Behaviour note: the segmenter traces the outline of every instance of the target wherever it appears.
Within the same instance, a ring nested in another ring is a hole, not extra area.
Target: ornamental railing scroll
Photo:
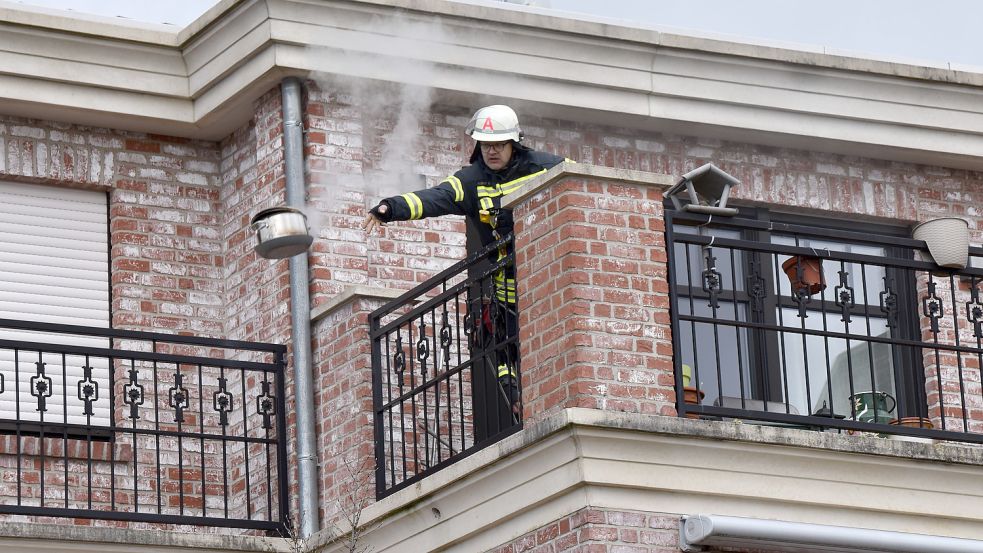
[[[219,526],[283,534],[288,517],[284,393],[284,346],[249,342],[0,319],[0,475],[7,484],[0,492],[0,514],[99,519],[185,525]]]
[[[689,382],[689,386],[677,385],[677,410],[681,416],[729,420],[736,419],[848,433],[865,432],[924,440],[941,439],[983,443],[983,389],[980,376],[983,365],[983,268],[983,248],[971,247],[971,265],[961,271],[936,267],[922,242],[908,238],[903,231],[895,235],[740,218],[715,218],[671,211],[666,213],[676,383]],[[804,275],[810,264],[818,265],[823,275],[822,282],[807,286]]]
[[[503,290],[501,278],[511,278],[513,265],[512,240],[510,235],[449,268],[376,311],[369,317],[372,348],[377,497],[384,497],[521,429],[517,315],[514,289]],[[500,370],[513,371],[515,387],[509,390],[499,380]]]

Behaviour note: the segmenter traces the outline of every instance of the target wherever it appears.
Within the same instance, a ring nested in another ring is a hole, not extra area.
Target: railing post
[[[287,411],[286,392],[285,382],[286,378],[286,348],[283,348],[275,353],[275,363],[277,367],[276,380],[276,393],[279,404],[277,408],[277,476],[280,522],[283,526],[280,531],[285,532],[292,524],[290,517],[290,501],[287,437],[286,415]]]
[[[379,327],[379,317],[370,315],[369,320],[371,348],[372,385],[373,405],[375,480],[376,498],[383,496],[386,486],[385,460],[386,460],[384,444],[385,437],[384,432],[384,423],[382,407],[382,374],[383,366],[380,339],[372,338]]]

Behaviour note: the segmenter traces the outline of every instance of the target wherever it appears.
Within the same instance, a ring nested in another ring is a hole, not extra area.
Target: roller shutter
[[[107,197],[106,193],[0,181],[0,318],[108,328],[110,320]],[[0,374],[3,378],[0,396],[0,420],[24,420],[102,426],[109,424],[109,360],[70,355],[0,348]],[[111,343],[105,338],[18,331],[0,329],[0,339],[108,348]],[[85,365],[92,367],[92,378],[98,385],[98,400],[94,402],[92,415],[85,415],[78,389]],[[42,411],[37,393],[32,395],[32,378],[38,379],[38,361],[44,363],[44,377],[50,378],[50,396],[44,399]]]

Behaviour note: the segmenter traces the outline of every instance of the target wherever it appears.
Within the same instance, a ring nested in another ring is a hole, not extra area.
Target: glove
[[[383,200],[373,208],[368,211],[381,222],[390,222],[392,218],[392,209],[387,200]]]

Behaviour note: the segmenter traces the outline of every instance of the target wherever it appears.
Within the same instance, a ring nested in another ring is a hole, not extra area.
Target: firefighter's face
[[[500,142],[479,142],[482,157],[486,165],[494,171],[499,171],[507,166],[511,158],[513,152],[512,141],[502,141]]]

